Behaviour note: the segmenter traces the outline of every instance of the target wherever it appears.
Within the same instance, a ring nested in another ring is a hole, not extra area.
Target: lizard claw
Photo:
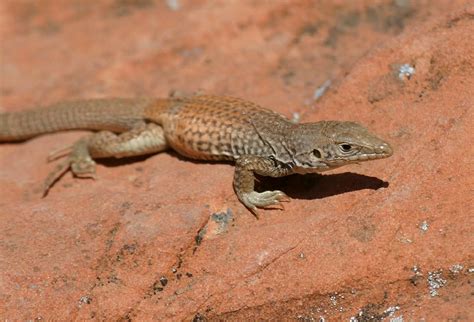
[[[260,219],[259,213],[257,207],[253,206],[254,207],[248,207],[248,208],[256,218],[257,220]]]
[[[97,179],[95,168],[96,163],[90,158],[81,159],[77,160],[70,156],[68,158],[61,162],[56,166],[54,170],[49,173],[43,184],[42,193],[42,197],[46,196],[49,190],[54,184],[58,180],[69,170],[77,177],[82,178],[88,178]]]
[[[50,189],[59,178],[69,170],[73,173],[74,176],[81,178],[89,178],[96,179],[96,164],[89,154],[86,141],[81,140],[71,146],[54,151],[48,156],[48,161],[54,160],[67,154],[66,159],[59,163],[57,165],[54,170],[49,173],[43,184],[42,192],[42,196],[45,197]]]
[[[70,164],[69,165],[69,160],[67,159],[56,165],[55,169],[49,173],[47,177],[43,183],[42,191],[42,195],[43,199],[47,195],[49,190],[52,186],[60,177],[66,173],[69,168]]]
[[[244,193],[240,196],[241,200],[248,209],[258,218],[257,207],[264,208],[272,208],[276,206],[283,210],[284,208],[283,202],[289,202],[290,198],[286,194],[278,190],[273,191],[265,191],[261,193],[254,191],[248,193]]]

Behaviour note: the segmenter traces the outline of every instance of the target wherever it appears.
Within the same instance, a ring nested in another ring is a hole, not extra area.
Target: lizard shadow
[[[107,167],[118,167],[126,165],[135,164],[137,163],[138,167],[142,167],[139,164],[144,161],[154,156],[153,154],[149,154],[151,155],[129,156],[131,157],[117,158],[110,157],[97,159],[95,161],[98,163],[103,165]]]
[[[376,190],[389,187],[389,183],[378,178],[351,172],[333,174],[309,174],[303,175],[295,174],[288,176],[279,178],[275,178],[257,175],[256,188],[257,191],[273,190],[282,190],[290,197],[294,199],[320,199],[332,196],[365,189]],[[153,156],[153,154],[149,155],[129,157],[120,159],[110,158],[99,159],[98,162],[108,167],[116,167],[135,163],[139,164],[143,161]],[[206,163],[217,164],[233,164],[230,162],[223,161],[195,160],[186,158],[172,151],[167,151],[173,156],[181,160],[198,164]],[[229,184],[232,184],[232,178],[229,178]],[[136,168],[141,170],[141,165]]]
[[[299,175],[297,174],[286,177],[278,178],[260,178],[257,188],[259,191],[264,190],[282,190],[290,197],[294,199],[320,199],[332,196],[365,189],[376,190],[389,187],[389,183],[378,178],[350,172],[331,174],[313,174]],[[283,189],[277,188],[282,187]]]

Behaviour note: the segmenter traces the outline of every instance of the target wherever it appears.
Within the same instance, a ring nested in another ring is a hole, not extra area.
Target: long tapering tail
[[[24,140],[42,134],[66,130],[80,129],[95,130],[109,130],[115,132],[122,132],[128,130],[137,122],[143,120],[145,107],[156,101],[156,99],[146,98],[135,98],[131,99],[123,98],[116,98],[112,99],[97,99],[63,102],[51,105],[47,107],[19,112],[12,112],[0,114],[0,142],[17,141]]]

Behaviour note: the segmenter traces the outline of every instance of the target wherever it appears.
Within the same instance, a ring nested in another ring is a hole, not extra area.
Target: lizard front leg
[[[95,172],[96,164],[93,158],[100,158],[113,157],[118,158],[143,155],[159,152],[168,148],[162,127],[153,123],[145,124],[144,122],[138,124],[129,131],[118,134],[108,131],[101,131],[81,139],[68,148],[51,154],[47,160],[51,161],[67,153],[66,159],[57,165],[57,166],[47,177],[43,185],[43,196],[45,196],[51,187],[66,171],[70,170],[75,176],[84,178],[85,177],[95,178]]]
[[[234,189],[240,201],[258,218],[257,207],[264,208],[275,205],[281,205],[281,202],[285,201],[289,201],[289,197],[281,191],[277,190],[273,191],[266,191],[259,193],[254,190],[255,180],[255,173],[264,176],[279,177],[288,175],[292,173],[291,168],[285,167],[277,164],[272,158],[249,155],[242,155],[236,161],[236,166],[234,176]]]

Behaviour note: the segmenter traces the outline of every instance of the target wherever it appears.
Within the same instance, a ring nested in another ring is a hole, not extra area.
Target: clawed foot
[[[254,191],[247,193],[242,193],[240,197],[241,200],[248,209],[258,218],[258,214],[257,207],[262,208],[272,208],[275,206],[279,207],[282,211],[284,209],[282,202],[289,202],[290,198],[286,194],[278,190],[273,191],[265,191],[261,193]]]
[[[69,170],[77,177],[82,178],[96,178],[96,163],[90,156],[88,152],[86,143],[81,141],[69,148],[54,152],[48,157],[48,161],[56,159],[62,155],[64,155],[66,150],[69,152],[65,160],[59,163],[54,170],[50,172],[43,184],[42,195],[46,196],[49,190],[56,181],[65,173]]]

